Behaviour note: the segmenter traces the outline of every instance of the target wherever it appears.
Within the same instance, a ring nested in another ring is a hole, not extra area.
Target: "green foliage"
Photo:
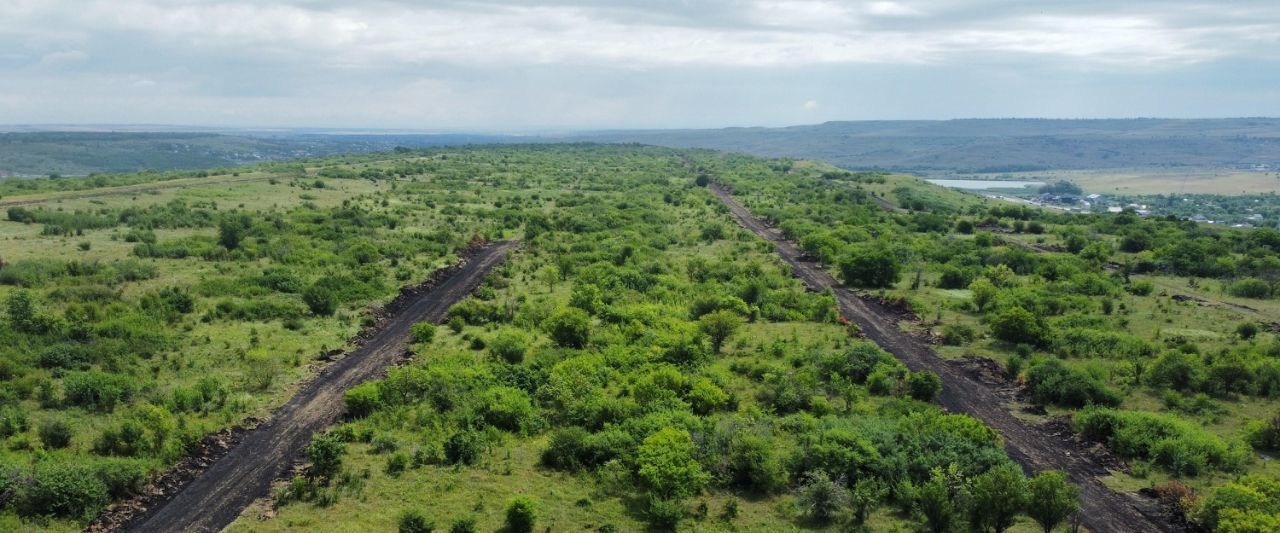
[[[994,468],[974,478],[970,492],[970,524],[975,530],[1000,533],[1012,527],[1016,518],[1024,509],[1028,500],[1028,491],[1025,479],[1019,467],[1013,464],[1005,464]]]
[[[680,499],[697,494],[710,478],[694,458],[695,447],[689,433],[684,430],[668,427],[659,430],[644,439],[636,453],[637,474],[644,484],[653,494],[662,499]]]
[[[1046,533],[1050,533],[1059,525],[1065,522],[1080,509],[1079,496],[1079,489],[1068,482],[1066,474],[1056,471],[1047,471],[1038,474],[1027,482],[1027,491],[1026,512],[1042,529]]]
[[[512,328],[506,328],[501,330],[489,339],[487,346],[490,352],[495,358],[510,364],[518,364],[522,362],[528,349],[529,341],[528,336],[520,330]]]
[[[830,479],[826,473],[820,470],[808,475],[806,481],[798,488],[797,501],[811,518],[821,524],[828,523],[847,506],[850,498],[848,490],[840,482]]]
[[[743,324],[743,319],[735,313],[725,310],[720,310],[702,315],[699,319],[699,329],[711,339],[713,352],[719,354],[724,341],[734,334]]]
[[[567,348],[582,348],[586,346],[590,337],[591,319],[584,311],[574,308],[560,308],[552,313],[543,324],[544,329],[556,345]]]
[[[1250,456],[1246,446],[1242,442],[1226,441],[1195,426],[1171,416],[1141,412],[1092,407],[1078,412],[1073,418],[1073,422],[1083,437],[1106,444],[1109,449],[1121,457],[1151,461],[1175,475],[1197,475],[1213,470],[1228,472],[1238,471],[1248,463]]]
[[[942,382],[940,377],[933,373],[928,371],[911,373],[908,383],[909,393],[912,398],[920,401],[931,402],[935,400],[942,391]]]
[[[509,501],[505,512],[505,523],[506,531],[513,533],[528,533],[532,532],[536,523],[538,511],[536,502],[528,496],[516,496]]]
[[[891,287],[898,282],[902,266],[897,257],[889,247],[880,244],[856,246],[852,253],[840,263],[840,270],[844,283],[852,286],[872,288]]]
[[[380,387],[376,382],[366,382],[349,389],[344,395],[344,399],[347,415],[356,418],[367,416],[377,410],[383,405]]]
[[[1264,299],[1269,298],[1272,294],[1273,290],[1270,284],[1263,280],[1255,278],[1246,278],[1234,282],[1229,285],[1226,290],[1230,295],[1243,298]]]
[[[432,342],[435,337],[437,326],[429,322],[419,322],[411,325],[411,336],[414,343],[426,344]]]
[[[70,425],[60,419],[49,419],[39,425],[38,436],[43,446],[47,449],[58,449],[65,448],[70,445],[74,432]]]
[[[422,513],[416,510],[408,510],[401,513],[397,520],[398,533],[432,533],[435,529],[435,523]]]
[[[1117,406],[1121,400],[1119,394],[1104,385],[1084,371],[1068,367],[1056,358],[1050,357],[1035,365],[1027,374],[1027,387],[1036,403],[1059,405],[1071,407],[1083,407],[1088,405]]]
[[[993,335],[998,339],[1014,344],[1045,345],[1049,339],[1049,331],[1045,324],[1029,311],[1017,306],[1012,306],[991,314],[988,319]]]
[[[313,436],[306,450],[307,457],[311,464],[309,475],[323,484],[327,484],[330,480],[334,479],[341,469],[346,447],[335,433],[325,433]]]

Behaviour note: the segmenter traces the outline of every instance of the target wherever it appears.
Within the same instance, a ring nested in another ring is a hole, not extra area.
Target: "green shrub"
[[[1154,292],[1154,285],[1151,281],[1142,280],[1134,283],[1127,288],[1128,292],[1136,296],[1148,296]]]
[[[344,455],[346,451],[345,447],[338,435],[332,432],[314,435],[306,449],[307,457],[311,464],[309,472],[310,477],[325,483],[337,476],[341,469]]]
[[[1049,333],[1045,325],[1032,313],[1020,307],[1012,306],[999,311],[988,317],[992,333],[996,338],[1014,344],[1043,345],[1047,343]]]
[[[349,389],[344,396],[347,416],[359,418],[366,417],[382,407],[381,391],[378,382],[366,382]]]
[[[304,302],[308,307],[312,313],[318,316],[330,316],[335,313],[340,303],[338,293],[334,290],[323,279],[316,282],[304,289],[302,295]]]
[[[469,465],[474,464],[484,449],[484,438],[479,432],[472,430],[465,430],[454,433],[446,440],[443,446],[446,460],[452,464],[464,464]]]
[[[879,245],[862,245],[855,248],[852,254],[839,264],[843,282],[851,286],[873,288],[884,288],[891,287],[896,284],[900,276],[901,266],[896,255],[887,246]]]
[[[1239,471],[1250,459],[1250,453],[1242,442],[1229,442],[1177,418],[1151,413],[1092,407],[1079,412],[1072,418],[1076,428],[1085,438],[1103,443],[1117,455],[1130,459],[1150,460],[1174,475],[1198,475],[1210,469],[1227,472]]]
[[[941,337],[944,344],[951,346],[960,346],[965,345],[973,341],[976,337],[976,332],[973,327],[966,324],[949,324],[944,327]]]
[[[483,415],[485,421],[492,426],[509,431],[518,432],[526,432],[532,430],[539,424],[538,415],[528,394],[522,390],[510,387],[496,386],[484,392]]]
[[[493,336],[487,344],[490,352],[496,359],[512,364],[521,363],[524,359],[528,344],[528,338],[522,331],[512,328],[505,328]]]
[[[128,376],[104,373],[99,371],[88,371],[69,374],[63,381],[65,400],[68,404],[103,411],[112,411],[118,405],[127,401],[133,395],[133,380]]]
[[[409,510],[401,513],[397,521],[398,533],[430,533],[434,531],[436,524],[419,511],[413,510]]]
[[[931,402],[935,400],[942,391],[942,382],[940,377],[933,373],[928,371],[911,373],[908,382],[908,388],[913,399],[926,402]]]
[[[1093,405],[1114,406],[1119,405],[1121,398],[1119,394],[1100,383],[1084,371],[1067,367],[1059,359],[1050,357],[1032,368],[1027,374],[1027,387],[1036,403],[1078,407]]]
[[[411,335],[414,343],[424,344],[432,342],[435,337],[437,326],[429,322],[417,322],[411,328]]]
[[[107,487],[90,467],[52,461],[47,461],[36,464],[30,482],[22,488],[16,498],[18,512],[25,516],[35,516],[50,515],[67,518],[82,519],[91,516],[109,501],[109,493]]]
[[[1257,299],[1262,299],[1269,298],[1272,293],[1272,287],[1266,281],[1255,278],[1246,278],[1231,283],[1227,288],[1228,294],[1237,297]]]
[[[505,521],[506,531],[513,533],[529,533],[533,530],[537,517],[537,503],[530,497],[521,495],[513,498],[508,503],[505,513]]]
[[[560,308],[551,314],[543,324],[545,330],[557,346],[568,348],[582,348],[587,345],[590,333],[591,325],[590,317],[582,310],[575,308]]]
[[[477,520],[475,516],[467,515],[455,519],[450,526],[450,533],[477,533]]]
[[[38,432],[39,438],[43,446],[48,449],[60,449],[69,446],[74,433],[70,425],[60,419],[50,419],[40,424]]]
[[[685,514],[685,506],[680,500],[659,498],[651,496],[645,517],[650,526],[656,531],[676,531]]]

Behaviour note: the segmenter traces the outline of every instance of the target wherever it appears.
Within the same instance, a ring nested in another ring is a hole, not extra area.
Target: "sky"
[[[0,0],[0,124],[155,124],[248,127],[377,128],[431,131],[513,132],[588,129],[769,126],[818,123],[831,120],[1032,117],[1074,118],[1280,116],[1280,0],[599,0],[526,1],[522,0],[288,0],[280,1],[164,0]]]

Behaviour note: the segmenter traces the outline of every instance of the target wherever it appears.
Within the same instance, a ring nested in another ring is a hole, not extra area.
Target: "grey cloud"
[[[1272,1],[936,0],[831,1],[827,0],[512,0],[378,1],[296,0],[267,3],[244,0],[0,0],[0,72],[7,80],[0,92],[0,122],[159,122],[257,126],[336,126],[510,129],[541,127],[644,127],[779,124],[835,119],[1039,115],[1047,116],[1280,114],[1275,89],[1280,82],[1280,3]]]

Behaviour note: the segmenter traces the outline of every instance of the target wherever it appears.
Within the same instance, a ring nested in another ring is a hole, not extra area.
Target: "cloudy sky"
[[[488,131],[591,128],[705,127],[815,123],[828,120],[982,117],[1202,117],[1280,115],[1280,0],[910,0],[842,1],[806,0],[469,0],[285,0],[0,0],[0,124],[140,123],[250,127],[313,127]]]

